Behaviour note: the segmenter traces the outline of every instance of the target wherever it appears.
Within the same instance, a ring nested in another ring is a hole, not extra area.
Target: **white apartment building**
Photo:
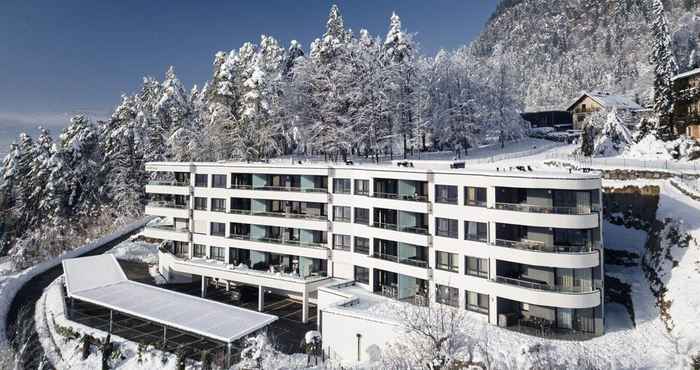
[[[603,334],[603,253],[601,223],[601,179],[597,173],[585,173],[456,169],[445,161],[414,161],[410,167],[395,164],[369,165],[217,162],[213,163],[148,162],[146,169],[169,181],[151,181],[146,188],[149,198],[146,214],[172,218],[171,226],[146,227],[145,236],[172,242],[170,251],[160,253],[159,269],[169,280],[193,275],[203,277],[203,290],[209,284],[244,284],[259,287],[260,308],[266,291],[270,290],[301,299],[304,308],[303,319],[308,320],[309,302],[316,303],[319,288],[347,280],[369,292],[399,300],[419,302],[429,299],[484,315],[493,325],[511,326],[534,322],[557,330]]]

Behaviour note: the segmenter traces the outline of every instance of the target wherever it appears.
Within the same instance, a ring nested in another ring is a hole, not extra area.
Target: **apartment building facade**
[[[394,299],[416,303],[431,300],[484,315],[491,324],[505,326],[545,323],[556,330],[603,334],[603,255],[601,221],[601,178],[596,174],[559,172],[481,171],[450,168],[448,162],[416,162],[416,167],[389,165],[273,164],[229,162],[212,163],[148,163],[146,169],[170,180],[149,182],[147,214],[168,217],[174,222],[169,226],[148,227],[144,235],[171,242],[171,251],[160,254],[160,270],[166,277],[202,275],[204,284],[213,283],[258,285],[261,299],[268,288],[300,298],[304,306],[304,320],[308,320],[308,305],[314,301],[318,289],[336,279],[352,280],[367,291]]]

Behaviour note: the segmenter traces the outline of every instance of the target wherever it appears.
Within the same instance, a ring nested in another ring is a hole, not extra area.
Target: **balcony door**
[[[557,327],[560,328],[569,330],[573,329],[573,310],[564,308],[557,308]]]

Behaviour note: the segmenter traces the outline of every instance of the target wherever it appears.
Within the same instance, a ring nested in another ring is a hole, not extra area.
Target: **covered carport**
[[[241,338],[265,328],[271,323],[277,320],[276,316],[249,310],[181,293],[131,281],[126,276],[113,255],[102,255],[63,260],[66,295],[70,312],[74,320],[102,329],[109,333],[142,343],[158,343],[160,348],[169,351],[183,350],[196,359],[199,352],[206,351],[216,357],[222,357],[225,364],[230,364],[238,348],[237,343]]]

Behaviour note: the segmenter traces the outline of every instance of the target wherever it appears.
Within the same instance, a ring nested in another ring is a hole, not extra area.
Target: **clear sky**
[[[0,140],[6,135],[16,136],[13,132],[16,127],[31,127],[41,124],[51,127],[63,126],[72,112],[87,112],[98,118],[106,117],[118,102],[121,93],[130,93],[138,90],[142,76],[151,75],[161,79],[168,65],[173,65],[178,75],[187,87],[205,82],[210,76],[213,56],[216,51],[238,48],[245,41],[258,41],[261,33],[276,37],[286,47],[291,39],[297,39],[308,51],[309,43],[323,33],[329,9],[333,2],[304,0],[271,1],[157,0],[1,0],[0,5]],[[392,10],[401,16],[404,29],[414,33],[424,53],[433,54],[441,48],[454,48],[469,42],[477,35],[496,6],[499,0],[389,1],[353,1],[338,1],[346,26],[356,31],[364,27],[374,35],[385,35]],[[5,149],[0,142],[0,153]]]

